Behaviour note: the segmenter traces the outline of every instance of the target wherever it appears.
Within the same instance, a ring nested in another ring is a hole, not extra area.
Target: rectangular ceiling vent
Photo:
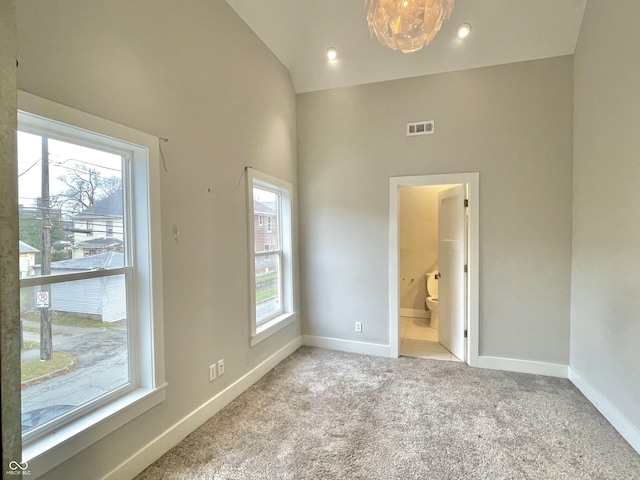
[[[409,136],[423,135],[434,134],[434,121],[422,121],[420,122],[415,122],[407,123],[406,135]]]

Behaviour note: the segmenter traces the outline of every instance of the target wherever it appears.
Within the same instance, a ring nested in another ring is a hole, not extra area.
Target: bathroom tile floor
[[[403,356],[433,359],[451,361],[461,361],[438,342],[438,330],[430,327],[428,319],[409,317],[400,317],[400,355]]]

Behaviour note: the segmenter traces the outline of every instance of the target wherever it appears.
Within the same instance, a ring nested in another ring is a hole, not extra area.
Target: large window
[[[153,165],[157,139],[29,95],[21,94],[21,109],[18,116],[18,158],[21,330],[22,430],[25,458],[43,457],[42,465],[46,468],[48,451],[51,447],[84,434],[98,424],[103,435],[121,425],[111,417],[125,408],[137,414],[163,400],[161,272],[159,245],[152,242],[158,228],[157,167]],[[47,114],[55,119],[47,118],[26,111]],[[98,131],[79,128],[87,124]],[[94,431],[89,437],[94,441],[99,438]],[[67,449],[69,456],[77,452]]]
[[[289,183],[249,168],[247,173],[249,243],[252,260],[250,264],[252,314],[251,322],[252,345],[291,322],[295,319],[294,286],[292,187]]]

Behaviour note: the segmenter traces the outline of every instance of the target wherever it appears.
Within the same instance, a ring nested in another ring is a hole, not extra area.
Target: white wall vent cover
[[[434,134],[434,121],[422,121],[420,122],[415,122],[407,123],[406,135],[409,136],[423,135]]]

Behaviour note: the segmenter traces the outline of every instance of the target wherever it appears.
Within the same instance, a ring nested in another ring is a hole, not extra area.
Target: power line
[[[71,166],[66,166],[61,163],[54,163],[55,166],[64,169],[68,171],[73,172],[80,174],[91,174],[91,170],[83,170],[79,168],[70,167]],[[108,170],[112,170],[121,174],[122,170],[106,167],[100,167],[96,165],[92,164],[89,164],[95,166],[98,168],[103,168]],[[105,178],[120,178],[116,176],[111,176],[113,177],[102,177]],[[77,167],[78,163],[76,166]]]
[[[67,158],[67,159],[62,161],[54,162],[56,165],[61,166],[65,168],[71,169],[71,167],[67,167],[62,165],[68,161],[73,161],[93,166],[101,169],[112,170],[117,172],[121,172],[123,168],[114,168],[96,164],[83,160],[71,158]]]
[[[23,172],[19,174],[18,173],[18,177],[20,177],[25,174],[38,164],[42,159],[43,158],[39,158],[30,166]]]

